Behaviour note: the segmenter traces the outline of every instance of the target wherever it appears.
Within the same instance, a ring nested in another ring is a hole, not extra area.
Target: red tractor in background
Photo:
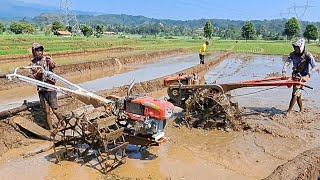
[[[198,126],[199,122],[206,122],[211,121],[214,127],[218,123],[226,126],[233,119],[239,115],[238,103],[231,101],[231,96],[228,92],[232,90],[245,87],[268,86],[285,86],[290,87],[294,85],[298,85],[302,87],[313,88],[300,81],[302,77],[294,77],[288,76],[284,78],[282,77],[275,77],[256,80],[251,80],[233,83],[219,84],[199,84],[199,81],[196,75],[184,75],[180,74],[178,75],[172,75],[163,78],[163,84],[168,87],[167,93],[169,97],[168,101],[173,103],[176,106],[182,107],[185,111],[184,115],[185,119],[190,119],[195,120],[193,124],[194,126]]]
[[[190,75],[186,75],[182,74],[176,75],[175,74],[173,75],[167,76],[163,78],[163,83],[165,87],[169,87],[171,84],[175,84],[178,83],[184,85],[195,85],[199,84],[199,81],[196,74]]]

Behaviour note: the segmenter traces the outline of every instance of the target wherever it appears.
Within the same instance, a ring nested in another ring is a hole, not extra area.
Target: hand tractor
[[[69,95],[83,102],[87,105],[69,112],[65,118],[56,123],[56,127],[51,133],[54,144],[56,154],[57,162],[63,159],[83,159],[90,154],[94,154],[99,162],[102,171],[106,172],[125,162],[125,148],[129,143],[144,146],[155,145],[163,140],[166,121],[172,116],[174,107],[172,103],[150,97],[137,95],[129,96],[129,92],[135,83],[131,84],[128,91],[128,96],[124,97],[109,96],[108,98],[104,98],[88,91],[66,80],[53,72],[45,71],[41,66],[27,66],[29,67],[16,68],[13,74],[9,74],[6,76],[8,80],[12,80],[13,78],[17,78],[22,81]],[[42,70],[43,74],[47,78],[52,78],[65,86],[52,85],[17,73],[19,69],[30,69],[32,68],[38,68]],[[62,153],[56,149],[62,147]]]
[[[187,124],[196,127],[210,128],[215,127],[229,127],[233,125],[230,122],[236,119],[240,114],[237,103],[231,101],[231,96],[229,91],[240,88],[248,87],[267,86],[287,86],[288,88],[295,85],[312,89],[312,88],[301,81],[302,79],[300,75],[295,76],[277,77],[255,80],[251,80],[233,83],[221,84],[199,84],[199,80],[195,74],[191,75],[183,75],[174,75],[168,76],[163,79],[164,86],[168,86],[167,93],[169,97],[168,101],[173,103],[175,106],[179,106],[185,110],[184,115],[184,119]]]

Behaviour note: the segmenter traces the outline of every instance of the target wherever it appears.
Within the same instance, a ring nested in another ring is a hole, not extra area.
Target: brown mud
[[[56,67],[54,72],[64,77],[71,76],[76,76],[80,74],[84,73],[88,71],[102,70],[107,71],[113,71],[115,67],[127,65],[132,65],[142,63],[153,62],[163,57],[167,57],[171,55],[175,55],[184,54],[190,52],[189,50],[181,49],[174,50],[168,50],[146,53],[130,56],[121,57],[117,58],[107,58],[104,60],[85,62],[74,64],[63,65]],[[0,86],[0,91],[22,86],[27,86],[28,84],[18,81],[12,81],[8,82],[5,78],[0,78],[0,83],[3,86]],[[28,71],[22,69],[21,74],[27,75]]]
[[[308,179],[319,179],[320,177],[320,147],[317,147],[306,151],[297,156],[293,159],[286,163],[280,166],[269,176],[264,179],[264,180],[268,180],[289,179],[293,180]]]
[[[144,82],[136,83],[132,90],[133,95],[134,94],[146,94],[161,90],[165,88],[163,85],[162,78],[159,78]],[[179,72],[176,73],[178,73],[193,74],[191,73],[203,74],[211,67],[217,64],[225,59],[230,53],[226,53],[210,61],[208,61],[208,63],[204,65],[200,65],[193,67],[187,69]],[[108,90],[97,92],[97,94],[102,96],[105,97],[111,94],[114,95],[121,96],[125,96],[127,92],[128,86],[120,86],[122,87],[118,87]],[[68,98],[60,101],[59,102],[60,107],[64,107],[63,109],[66,111],[74,109],[79,107],[83,105],[84,104],[72,98]],[[18,114],[26,118],[31,120],[36,118],[32,117],[33,113],[34,112],[24,111]],[[9,138],[7,142],[5,143],[9,144],[14,143]],[[0,154],[2,154],[11,148],[4,148],[5,151],[0,152]]]
[[[21,132],[17,126],[10,123],[0,122],[0,156],[1,158],[2,154],[10,149],[18,148],[22,146],[26,146],[30,144],[31,142],[31,141],[27,139],[25,135],[22,133]]]
[[[223,131],[212,130],[208,131],[201,129],[190,129],[170,121],[166,128],[167,143],[159,147],[153,147],[147,150],[147,153],[158,156],[152,160],[129,158],[126,164],[117,168],[110,174],[105,176],[96,171],[89,165],[81,166],[77,163],[71,162],[65,162],[59,166],[49,162],[45,158],[52,157],[52,152],[42,153],[33,158],[22,160],[18,155],[9,162],[0,163],[0,175],[10,172],[11,177],[16,177],[22,172],[23,177],[34,177],[31,172],[42,172],[36,177],[52,179],[79,178],[79,174],[88,179],[213,179],[260,179],[268,177],[270,179],[307,179],[318,176],[319,156],[317,152],[320,145],[320,107],[308,108],[302,113],[293,112],[288,116],[284,116],[281,110],[274,108],[261,108],[257,110],[242,108],[241,110],[244,115],[238,125],[238,129],[227,133]],[[145,82],[137,83],[133,89],[133,93],[148,94],[163,96],[162,77]],[[188,74],[193,73],[198,73],[200,77],[204,75],[210,67],[215,66],[226,57],[228,53],[204,65],[199,65],[180,72]],[[109,90],[99,91],[99,95],[106,96],[112,94],[122,96],[126,94],[127,85]],[[73,109],[82,105],[73,99],[69,98],[59,102],[62,107]],[[2,153],[5,160],[14,149],[10,151],[6,148]],[[32,162],[36,166],[30,169],[21,168]],[[30,116],[30,112],[26,111],[19,114],[25,117]],[[27,139],[22,136],[22,142]],[[82,173],[75,174],[78,170]],[[9,140],[3,140],[8,144]],[[256,103],[252,100],[252,105]],[[316,149],[307,151],[312,148]]]
[[[90,53],[113,52],[121,52],[135,50],[132,48],[122,48],[123,47],[119,48],[101,49],[100,49],[78,50],[62,52],[58,52],[50,53],[50,55],[57,57],[61,57],[73,55],[78,55]],[[31,51],[30,54],[22,55],[14,55],[16,56],[8,55],[4,55],[0,56],[0,62],[13,62],[17,60],[17,59],[21,60],[22,59],[28,60],[32,58]]]

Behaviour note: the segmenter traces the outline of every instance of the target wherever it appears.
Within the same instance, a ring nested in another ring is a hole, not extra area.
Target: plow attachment
[[[164,85],[168,85],[167,93],[169,97],[168,101],[172,102],[173,104],[182,108],[185,110],[183,118],[188,126],[206,128],[204,129],[220,127],[224,128],[233,126],[232,122],[241,114],[238,108],[238,104],[232,101],[229,92],[238,88],[253,87],[282,86],[287,86],[288,88],[295,85],[312,89],[312,87],[306,85],[305,83],[301,82],[301,77],[279,77],[245,81],[235,83],[219,84],[195,84],[191,83],[199,81],[187,79],[188,81],[174,76],[164,78]],[[174,82],[171,80],[175,77],[179,81]],[[185,77],[191,77],[190,75]]]
[[[116,124],[109,122],[109,125],[100,126],[97,120],[103,120],[108,118],[103,107],[99,108],[95,108],[92,106],[86,106],[72,112],[73,116],[59,123],[58,127],[52,132],[55,153],[57,162],[64,160],[88,161],[93,154],[97,162],[96,165],[100,165],[100,168],[94,167],[104,173],[106,173],[119,165],[125,163],[126,154],[125,153],[125,147],[129,144],[125,140],[123,129]]]

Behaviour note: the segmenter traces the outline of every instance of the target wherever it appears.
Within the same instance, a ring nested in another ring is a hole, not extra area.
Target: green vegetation
[[[52,24],[51,29],[54,34],[58,33],[56,32],[59,31],[64,30],[64,24],[63,26],[62,22],[58,21],[54,21]]]
[[[80,29],[84,36],[89,37],[92,35],[93,35],[93,28],[92,27],[88,25],[82,24],[80,27]]]
[[[204,37],[211,39],[213,35],[214,27],[213,28],[212,24],[210,20],[208,20],[205,25],[204,28]]]
[[[0,34],[4,34],[2,33],[5,32],[5,27],[1,22],[0,25]]]
[[[215,37],[219,37],[226,40],[251,40],[255,39],[272,40],[285,40],[304,36],[309,40],[317,40],[319,35],[317,27],[319,23],[310,24],[309,22],[299,21],[294,17],[287,21],[284,19],[279,20],[249,21],[245,22],[241,21],[214,19],[204,20],[206,19],[187,21],[163,20],[146,18],[141,16],[115,15],[89,16],[79,16],[78,18],[80,25],[81,33],[75,32],[77,28],[69,26],[64,26],[64,24],[57,19],[57,15],[43,14],[32,19],[25,20],[18,22],[9,22],[3,25],[7,28],[5,33],[26,34],[43,34],[50,36],[52,32],[56,35],[58,30],[67,30],[70,32],[74,32],[74,35],[83,35],[86,37],[96,36],[97,37],[102,37],[105,31],[108,34],[119,34],[120,37],[125,38],[124,34],[135,35],[161,37],[168,39],[172,39],[176,36],[191,36],[195,39],[199,39]],[[306,32],[302,33],[302,28],[308,28]],[[115,23],[109,18],[113,18],[118,21]],[[118,17],[124,17],[121,19]]]
[[[299,20],[294,17],[290,19],[286,22],[284,32],[285,36],[286,34],[288,38],[290,41],[294,36],[299,34],[300,32],[301,26]]]
[[[98,38],[102,37],[104,32],[104,28],[105,28],[103,24],[98,24],[95,28],[96,34],[94,35]]]
[[[13,22],[10,26],[10,31],[14,33],[15,34],[34,34],[36,32],[36,28],[30,23],[26,22]]]
[[[308,24],[304,32],[304,36],[308,41],[309,43],[310,41],[311,40],[316,40],[319,36],[317,27],[313,24],[309,24],[309,26]]]
[[[172,49],[181,48],[192,49],[195,53],[204,40],[194,39],[185,36],[175,37],[168,39],[151,36],[146,36],[145,38],[141,38],[141,36],[125,36],[125,38],[121,38],[117,35],[99,38],[91,37],[87,38],[81,37],[64,38],[60,37],[50,37],[43,35],[0,35],[0,55],[14,55],[29,54],[31,45],[34,41],[43,44],[47,53],[52,53],[56,52],[98,49],[123,48],[132,48],[136,50],[149,50]],[[277,41],[249,40],[248,41],[242,40],[224,40],[213,38],[208,46],[208,50],[223,50],[232,51],[238,53],[252,53],[276,55],[285,55],[292,51],[291,41]],[[319,53],[319,46],[316,44],[307,44],[307,49],[313,53]]]
[[[50,37],[43,35],[0,35],[0,57],[6,56],[10,56],[14,57],[18,55],[31,55],[31,46],[33,42],[38,42],[43,45],[47,54],[51,54],[55,57],[55,53],[60,53],[72,51],[78,51],[103,50],[115,48],[132,48],[132,51],[125,51],[122,53],[116,53],[116,56],[128,56],[141,53],[162,50],[175,49],[180,48],[189,49],[196,54],[200,46],[206,40],[202,39],[192,39],[192,37],[180,36],[175,36],[169,39],[152,36],[146,36],[142,38],[136,35],[132,36],[128,35],[124,35],[120,37],[116,35],[98,38],[92,37],[76,37],[66,38],[54,36]],[[231,51],[237,53],[249,53],[273,55],[288,55],[292,50],[291,42],[281,41],[247,40],[224,40],[214,37],[209,42],[208,51]],[[26,65],[25,61],[18,60],[14,63],[4,63],[0,68],[0,72],[5,72],[13,70],[15,67],[19,66]],[[319,55],[319,47],[316,43],[312,44],[308,43],[307,48],[311,53]],[[75,63],[74,58],[66,57],[56,62],[60,65]],[[92,59],[84,59],[80,62],[91,60]],[[108,55],[114,56],[112,52]]]
[[[246,39],[247,40],[252,40],[256,38],[256,31],[254,26],[252,22],[251,21],[247,21],[242,28],[242,34],[241,32],[242,37]]]

